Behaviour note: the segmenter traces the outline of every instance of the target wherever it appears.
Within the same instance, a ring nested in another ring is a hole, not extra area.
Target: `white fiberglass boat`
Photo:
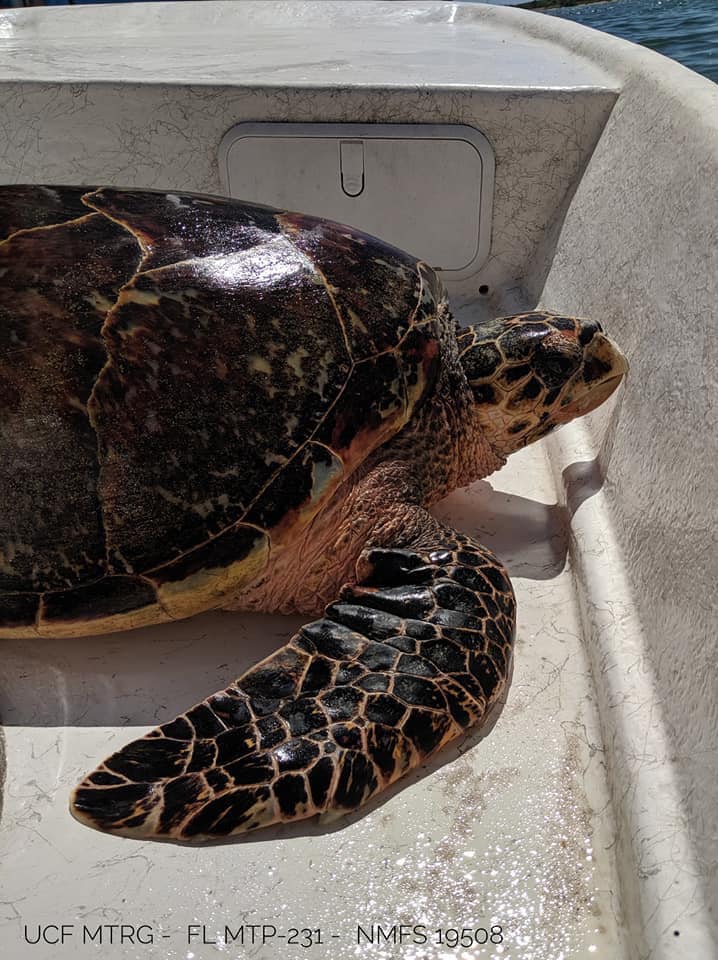
[[[228,194],[350,222],[440,266],[458,317],[467,321],[536,307],[599,319],[629,355],[631,374],[611,405],[513,457],[506,470],[446,499],[437,512],[482,539],[509,563],[520,610],[514,679],[504,711],[488,737],[444,752],[432,767],[408,778],[379,805],[335,823],[259,832],[243,843],[192,849],[90,833],[68,816],[66,799],[75,781],[109,751],[215,690],[293,633],[298,619],[211,613],[182,623],[92,640],[2,641],[1,699],[5,761],[0,849],[0,954],[13,960],[89,957],[93,945],[109,958],[213,958],[488,957],[528,960],[711,958],[718,955],[718,653],[716,625],[717,540],[718,87],[658,54],[573,24],[522,10],[446,2],[211,2],[18,10],[0,15],[0,78],[4,137],[0,181],[131,186]]]

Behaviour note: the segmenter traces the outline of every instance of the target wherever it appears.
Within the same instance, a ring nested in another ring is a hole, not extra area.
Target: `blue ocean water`
[[[718,0],[609,0],[611,1],[545,11],[550,15],[572,20],[644,45],[676,60],[718,83]]]

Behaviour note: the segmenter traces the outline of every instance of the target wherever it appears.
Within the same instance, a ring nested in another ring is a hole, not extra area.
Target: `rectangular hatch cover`
[[[489,254],[495,155],[489,143],[479,131],[467,125],[264,123],[239,123],[226,134],[221,143],[219,161],[222,184],[227,195],[347,223],[398,246],[441,270],[449,280],[469,277],[481,267]]]

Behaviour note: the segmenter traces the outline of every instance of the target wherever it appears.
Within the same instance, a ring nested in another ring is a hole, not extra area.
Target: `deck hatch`
[[[228,195],[345,222],[377,236],[423,259],[453,280],[473,275],[488,258],[491,233],[491,212],[494,183],[494,155],[490,144],[478,130],[467,125],[266,123],[240,123],[227,132],[220,147],[219,165],[223,186]]]

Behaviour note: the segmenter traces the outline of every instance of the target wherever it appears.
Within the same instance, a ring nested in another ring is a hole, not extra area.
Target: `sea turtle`
[[[305,613],[309,621],[284,647],[202,702],[115,753],[82,780],[70,801],[73,814],[88,825],[117,834],[192,841],[222,838],[268,824],[357,807],[487,715],[507,685],[512,653],[516,603],[505,567],[475,539],[440,524],[426,509],[452,489],[498,470],[509,454],[602,402],[621,381],[626,361],[596,322],[534,312],[457,329],[437,273],[413,257],[350,227],[249,203],[208,196],[105,188],[0,187],[0,591],[0,637],[65,637],[97,634],[187,617],[210,608]]]

